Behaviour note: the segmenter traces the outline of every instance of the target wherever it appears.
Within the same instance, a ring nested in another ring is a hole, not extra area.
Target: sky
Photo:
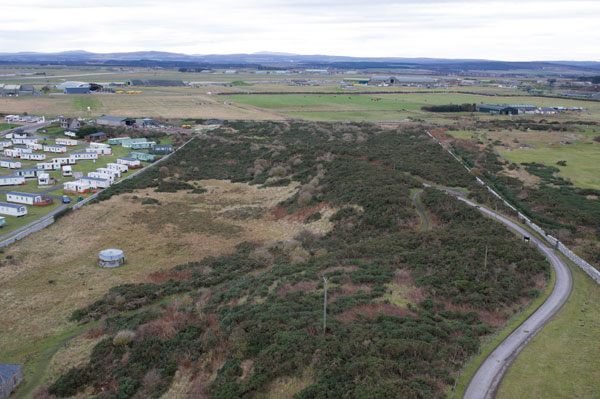
[[[40,51],[45,52],[80,50],[103,53],[156,50],[192,54],[217,54],[250,53],[262,51],[371,57],[418,57],[487,59],[520,61],[535,60],[577,60],[600,61],[600,0],[594,0],[505,0],[501,1],[419,0],[319,0],[167,0],[0,0],[0,13],[3,17],[0,26],[0,52]]]

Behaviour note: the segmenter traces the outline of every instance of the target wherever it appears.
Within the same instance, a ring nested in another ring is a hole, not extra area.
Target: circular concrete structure
[[[125,263],[125,259],[123,251],[119,249],[108,249],[100,251],[99,256],[99,265],[102,267],[106,267],[111,268],[120,266]]]

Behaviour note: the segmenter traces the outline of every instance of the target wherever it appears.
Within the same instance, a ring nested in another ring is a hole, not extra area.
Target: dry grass
[[[0,305],[3,310],[0,314],[0,347],[4,351],[16,350],[41,339],[52,337],[73,326],[67,319],[71,312],[99,298],[112,286],[130,282],[162,281],[166,278],[183,278],[170,275],[166,270],[176,265],[210,256],[233,252],[237,244],[244,241],[289,240],[304,229],[322,232],[328,229],[328,222],[320,221],[307,225],[289,218],[278,220],[266,216],[259,219],[233,220],[218,216],[222,211],[251,206],[271,208],[294,192],[294,186],[262,189],[244,184],[213,180],[199,182],[209,191],[205,194],[169,193],[155,193],[149,189],[126,195],[114,197],[107,201],[85,207],[63,218],[49,228],[28,237],[5,250],[5,255],[12,255],[17,261],[17,265],[9,265],[0,269]],[[114,247],[123,249],[127,259],[126,265],[116,269],[102,269],[97,266],[97,255],[100,250]],[[147,193],[164,204],[154,208],[167,210],[175,203],[177,212],[170,212],[171,220],[163,220],[160,229],[144,218],[158,215],[152,207],[141,205],[141,200]],[[190,213],[202,216],[189,218]]]

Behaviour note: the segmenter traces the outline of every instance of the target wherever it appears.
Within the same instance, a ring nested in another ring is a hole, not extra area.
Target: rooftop
[[[8,192],[5,194],[10,195],[17,195],[31,198],[35,198],[41,195],[41,194],[26,193],[20,192]]]
[[[19,209],[24,207],[23,205],[13,204],[5,202],[0,202],[0,206],[5,207]]]

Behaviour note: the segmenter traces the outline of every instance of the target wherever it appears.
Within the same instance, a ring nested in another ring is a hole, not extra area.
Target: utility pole
[[[326,318],[327,298],[327,280],[325,276],[323,276],[324,284],[324,304],[323,323],[323,332],[326,333]]]
[[[487,261],[488,249],[488,245],[486,245],[485,250],[484,265],[484,269],[487,270]]]

